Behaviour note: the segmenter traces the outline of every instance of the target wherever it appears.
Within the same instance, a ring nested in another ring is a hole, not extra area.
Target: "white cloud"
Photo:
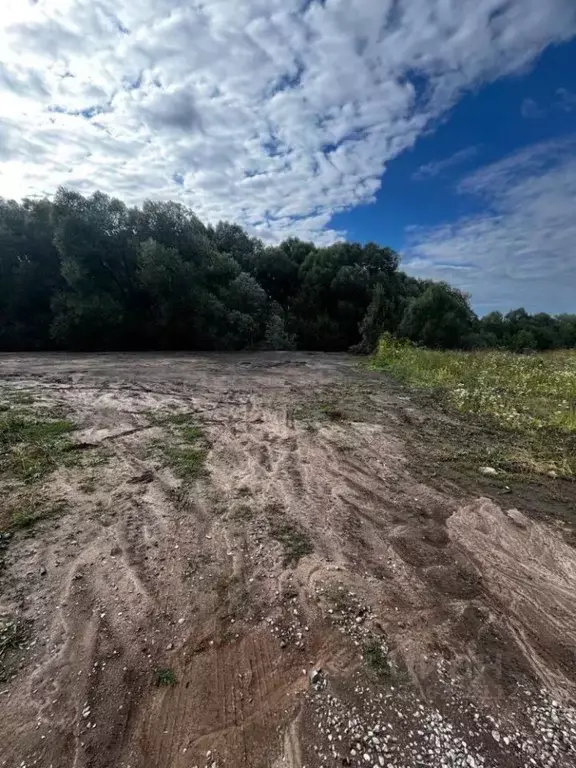
[[[419,276],[445,280],[471,293],[475,305],[485,309],[506,309],[522,305],[530,311],[575,311],[576,279],[576,135],[562,140],[541,143],[520,151],[501,161],[482,168],[465,178],[458,187],[460,192],[482,197],[487,207],[484,213],[430,229],[412,229],[406,256],[408,270]]]
[[[572,92],[564,87],[556,89],[556,94],[557,98],[556,105],[565,111],[569,112],[576,108],[576,93]]]
[[[478,152],[478,147],[472,146],[458,151],[446,158],[437,161],[433,161],[423,165],[413,174],[412,178],[417,181],[435,177],[447,170],[462,164],[475,157]]]
[[[576,7],[572,0],[377,0],[158,0],[3,0],[0,21],[0,97],[3,107],[0,123],[0,194],[10,197],[51,193],[61,184],[88,191],[98,188],[136,204],[146,197],[180,199],[206,220],[232,219],[268,239],[294,234],[328,243],[340,234],[329,229],[330,217],[336,212],[373,200],[388,160],[412,145],[430,122],[452,106],[464,90],[528,66],[545,46],[576,35]]]
[[[529,98],[523,100],[521,107],[521,113],[524,118],[531,119],[537,119],[541,118],[545,116],[544,110],[540,108],[536,101]]]

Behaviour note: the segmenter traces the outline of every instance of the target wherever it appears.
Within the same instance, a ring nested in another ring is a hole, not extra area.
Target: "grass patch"
[[[240,504],[236,506],[231,515],[234,520],[243,521],[247,522],[251,520],[256,516],[256,512],[250,505],[246,504]]]
[[[324,594],[327,601],[338,614],[344,614],[353,608],[353,604],[344,585],[337,583],[339,584],[329,584],[324,590]]]
[[[7,658],[11,651],[15,651],[21,648],[24,643],[28,640],[30,632],[29,627],[26,623],[8,618],[4,618],[0,620],[0,681],[4,682],[8,679],[9,673]]]
[[[372,395],[377,393],[377,387],[373,381],[359,381],[325,385],[315,388],[292,404],[287,409],[287,419],[302,422],[303,427],[310,430],[315,429],[331,423],[336,425],[351,422],[377,423],[381,417],[381,408],[372,400]]]
[[[0,413],[0,472],[16,477],[26,482],[41,478],[52,472],[60,465],[69,465],[77,463],[79,456],[74,450],[75,445],[69,435],[77,428],[71,421],[63,419],[41,418],[33,413],[26,413],[12,408]]]
[[[156,441],[155,446],[161,453],[176,476],[183,480],[191,480],[196,479],[206,474],[205,462],[208,455],[208,447],[203,431],[198,425],[193,423],[194,415],[189,413],[168,414],[158,419],[158,423],[168,427],[174,441],[168,445],[165,441]]]
[[[72,422],[65,420],[39,420],[11,410],[0,416],[0,445],[9,446],[21,442],[47,442],[61,437],[73,431],[76,427]]]
[[[28,635],[24,624],[15,620],[3,619],[0,622],[0,659],[7,651],[19,648],[26,640]]]
[[[202,438],[203,436],[203,432],[200,427],[196,426],[191,426],[187,425],[180,429],[180,437],[187,442],[193,442]]]
[[[388,678],[391,674],[391,670],[387,655],[381,643],[374,639],[367,641],[363,648],[363,660],[369,670],[372,674],[380,679]]]
[[[207,449],[185,446],[165,446],[164,453],[175,475],[182,479],[196,479],[206,474],[205,463],[207,456]]]
[[[177,426],[182,426],[189,425],[193,424],[195,416],[189,412],[181,412],[177,413],[164,415],[159,417],[159,423],[171,424]]]
[[[32,393],[25,391],[15,391],[9,394],[9,398],[12,403],[16,405],[31,405],[36,401]]]
[[[177,683],[177,679],[175,673],[172,669],[168,668],[159,669],[154,672],[154,682],[157,687],[174,687]]]
[[[309,424],[313,422],[337,422],[344,421],[347,417],[341,405],[336,402],[319,400],[313,398],[309,401],[293,407],[289,411],[289,417]]]
[[[475,451],[475,446],[463,448],[463,453],[509,472],[540,474],[552,471],[568,477],[576,475],[576,352],[556,352],[526,355],[497,351],[464,352],[429,350],[384,336],[371,363],[374,368],[387,370],[396,378],[418,389],[429,392],[439,402],[458,412],[480,418],[489,426],[498,428],[501,433],[493,435],[491,450]]]
[[[341,421],[345,419],[345,415],[340,408],[331,404],[324,404],[320,406],[320,410],[326,417],[330,421]]]
[[[33,527],[38,521],[58,516],[64,512],[66,508],[65,503],[57,504],[49,504],[40,502],[38,499],[24,499],[17,503],[5,509],[0,520],[0,529],[5,531],[27,529]]]
[[[270,535],[282,545],[284,552],[284,566],[293,566],[297,565],[301,558],[313,552],[314,550],[310,537],[302,528],[290,521],[285,520],[281,521],[272,521],[270,528]]]

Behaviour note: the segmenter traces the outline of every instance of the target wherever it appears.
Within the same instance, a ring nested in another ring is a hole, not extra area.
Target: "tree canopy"
[[[530,315],[520,308],[504,316],[495,311],[478,320],[467,296],[443,283],[419,280],[399,270],[399,257],[392,249],[378,245],[341,242],[324,248],[292,238],[270,247],[229,221],[206,227],[191,210],[175,202],[146,201],[141,208],[132,208],[99,192],[89,197],[61,188],[52,200],[0,201],[0,350],[60,349],[81,350],[148,349],[232,350],[249,349],[372,350],[382,332],[390,332],[431,347],[503,347],[519,351],[576,346],[576,315]]]

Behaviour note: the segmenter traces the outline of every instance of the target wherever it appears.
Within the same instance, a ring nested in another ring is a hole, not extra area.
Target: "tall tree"
[[[98,192],[88,197],[61,188],[52,200],[0,201],[0,349],[106,349],[129,348],[196,349],[293,348],[372,351],[383,332],[403,335],[430,346],[496,346],[518,351],[576,346],[576,315],[528,314],[522,307],[505,315],[494,311],[478,321],[463,294],[443,284],[417,280],[399,271],[399,257],[393,250],[377,245],[342,242],[324,248],[293,238],[268,248],[237,225],[222,221],[214,227],[204,225],[191,210],[176,202],[146,201],[141,208],[128,208],[120,201]]]
[[[469,336],[475,328],[475,316],[469,305],[467,295],[443,283],[435,283],[428,286],[420,296],[409,303],[398,329],[399,335],[429,347],[452,348],[467,346]]]

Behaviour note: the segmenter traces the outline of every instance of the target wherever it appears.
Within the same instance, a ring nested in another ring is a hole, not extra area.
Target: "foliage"
[[[423,293],[409,304],[398,327],[398,335],[429,347],[444,348],[454,348],[459,347],[472,331],[474,325],[475,317],[468,304],[467,296],[443,283],[430,284]]]
[[[437,391],[449,405],[461,412],[487,417],[500,426],[526,436],[530,439],[532,454],[538,443],[556,445],[555,456],[544,469],[570,475],[576,471],[573,442],[576,435],[576,352],[550,352],[538,355],[520,355],[503,351],[442,351],[419,348],[408,342],[395,339],[389,335],[383,335],[373,359],[374,367],[388,370],[399,379],[415,386]]]
[[[399,271],[399,257],[393,250],[378,245],[342,242],[323,248],[292,238],[270,248],[229,221],[206,227],[190,210],[174,202],[146,201],[139,210],[98,192],[89,197],[61,188],[52,200],[0,201],[0,350],[47,349],[113,350],[118,349],[300,349],[373,351],[382,332],[392,333],[432,347],[501,347],[516,351],[562,348],[576,346],[576,316],[528,315],[522,308],[504,316],[493,312],[479,321],[470,308],[466,296],[444,284],[418,280]]]

